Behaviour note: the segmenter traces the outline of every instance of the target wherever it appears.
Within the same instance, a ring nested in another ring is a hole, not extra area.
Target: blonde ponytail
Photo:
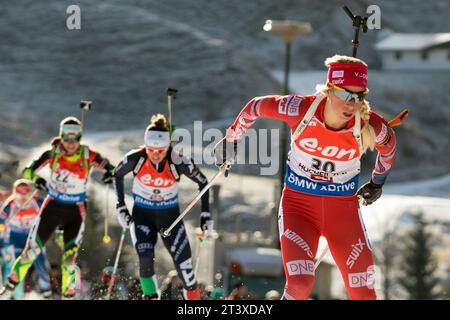
[[[371,108],[369,102],[365,99],[360,110],[360,116],[363,121],[364,119],[364,125],[361,130],[362,140],[364,153],[366,152],[368,148],[372,151],[374,150],[376,142],[376,135],[374,129],[370,124],[369,122],[370,118],[370,114]]]

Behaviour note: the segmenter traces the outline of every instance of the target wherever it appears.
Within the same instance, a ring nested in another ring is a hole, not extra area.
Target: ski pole
[[[207,231],[206,229],[203,233],[201,229],[196,231],[196,237],[199,242],[196,253],[195,265],[194,270],[194,274],[196,278],[199,264],[201,250],[204,242],[207,235]]]
[[[107,300],[110,300],[111,296],[111,294],[114,284],[119,261],[124,242],[127,229],[123,227],[116,256],[114,265],[113,270],[109,284],[107,294]]]
[[[111,238],[108,234],[108,223],[109,205],[109,186],[106,186],[106,203],[105,207],[106,211],[105,213],[104,230],[103,243],[105,244],[109,244],[111,240]]]
[[[328,251],[329,249],[329,248],[327,243],[326,247],[325,247],[320,255],[316,260],[314,267],[314,271],[315,271],[321,262]]]
[[[226,151],[227,143],[226,138],[224,137],[215,145],[212,151],[212,153],[213,157],[216,153],[217,148],[221,145],[222,145],[222,154],[223,160],[224,162],[227,156],[227,149]],[[229,163],[236,161],[237,155],[237,141],[235,141],[233,145],[233,158],[227,161],[232,161]],[[227,176],[228,178],[228,172],[230,167],[229,166],[224,175],[226,179]],[[220,169],[221,165],[218,165],[216,162],[216,166]]]
[[[202,195],[211,188],[215,180],[228,170],[229,170],[231,165],[231,161],[223,164],[219,167],[219,172],[216,173],[216,174],[210,181],[199,193],[188,205],[185,209],[169,227],[165,229],[164,228],[160,231],[163,237],[167,237],[170,236],[171,231],[185,215],[189,212],[198,200],[201,199]]]
[[[84,110],[88,110],[87,111],[91,110],[92,106],[92,101],[89,101],[84,100],[80,101],[81,116],[81,120],[80,118],[82,128],[84,129]]]
[[[40,223],[40,213],[37,218],[36,218],[33,226],[29,233],[25,246],[22,252],[23,256],[25,254],[27,254],[31,241],[35,232],[35,228],[37,228],[38,222],[39,221]],[[36,231],[37,233],[37,230]]]
[[[172,135],[172,100],[176,98],[176,92],[177,94],[178,90],[173,88],[168,88],[166,92],[167,92],[168,104],[168,114],[169,130]]]

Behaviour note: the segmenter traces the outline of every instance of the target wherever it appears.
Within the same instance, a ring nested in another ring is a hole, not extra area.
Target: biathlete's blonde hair
[[[369,102],[364,99],[363,103],[360,110],[360,116],[364,121],[364,125],[361,130],[363,149],[365,153],[369,147],[372,151],[375,147],[375,140],[376,136],[373,127],[369,123],[371,107]],[[361,64],[367,66],[365,62],[357,58],[348,56],[338,55],[334,55],[334,56],[327,58],[324,63],[327,68],[332,64],[345,63],[350,63]],[[327,95],[331,89],[331,88],[327,86],[319,83],[316,87],[316,92],[321,92]]]

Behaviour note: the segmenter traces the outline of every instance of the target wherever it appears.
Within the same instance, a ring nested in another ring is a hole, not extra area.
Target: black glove
[[[363,205],[369,205],[376,201],[381,195],[382,193],[382,185],[380,185],[376,184],[371,181],[364,185],[358,190],[357,195],[363,198]]]
[[[106,171],[103,176],[102,178],[102,182],[105,184],[111,184],[113,181],[113,176],[111,172],[107,171]]]
[[[40,177],[37,179],[36,179],[35,183],[35,187],[40,190],[46,191],[47,189],[47,184],[46,180]]]

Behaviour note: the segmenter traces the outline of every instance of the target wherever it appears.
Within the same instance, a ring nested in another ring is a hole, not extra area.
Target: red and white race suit
[[[313,287],[314,277],[314,262],[320,236],[326,237],[332,256],[341,271],[350,299],[375,299],[374,280],[374,264],[370,246],[360,212],[358,199],[356,195],[360,170],[361,149],[355,136],[356,124],[354,116],[343,130],[334,130],[326,126],[323,115],[326,99],[319,103],[316,111],[302,133],[292,141],[287,163],[285,182],[279,210],[279,226],[282,256],[287,280],[284,293],[285,299],[307,299]],[[282,120],[290,126],[292,138],[309,108],[316,97],[295,95],[275,96],[254,97],[243,109],[227,132],[227,137],[239,139],[245,132],[260,117],[265,117]],[[372,175],[372,181],[380,185],[384,183],[395,159],[396,151],[396,141],[394,131],[380,115],[370,111],[370,125],[374,128],[376,139],[377,160]],[[365,125],[361,119],[361,128]]]

